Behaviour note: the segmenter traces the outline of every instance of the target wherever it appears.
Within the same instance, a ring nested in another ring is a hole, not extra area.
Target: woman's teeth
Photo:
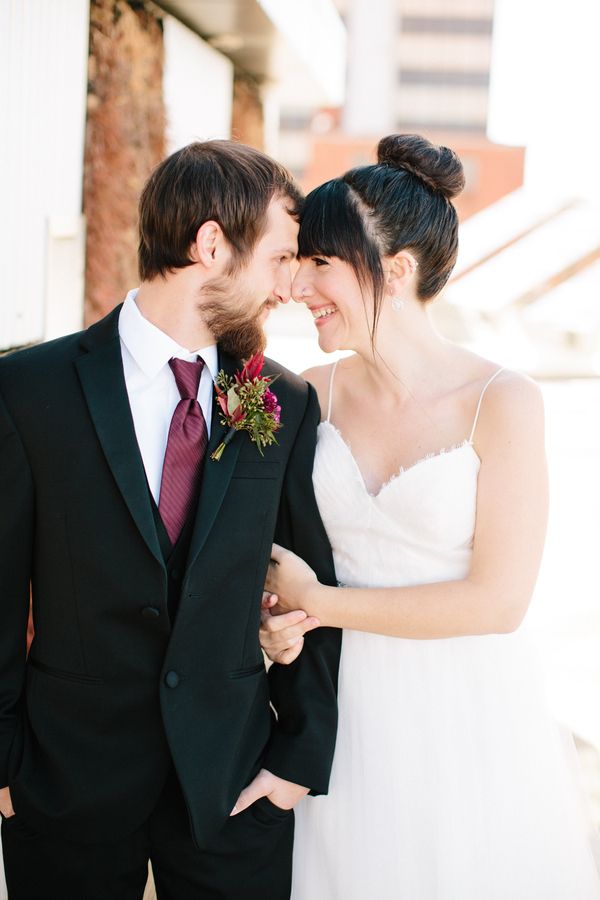
[[[329,308],[323,308],[315,310],[312,310],[312,312],[314,319],[318,319],[330,316],[331,315],[336,312],[336,307],[331,307]]]

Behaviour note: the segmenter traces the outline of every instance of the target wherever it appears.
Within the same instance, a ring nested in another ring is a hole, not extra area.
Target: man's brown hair
[[[189,252],[198,230],[205,221],[214,220],[219,224],[233,251],[233,270],[244,265],[265,228],[267,210],[272,197],[281,196],[289,200],[288,212],[295,217],[299,216],[302,194],[289,172],[274,160],[254,148],[225,140],[192,143],[177,151],[160,163],[148,180],[142,192],[139,207],[139,237],[138,262],[141,280],[148,280],[173,270],[193,264]]]

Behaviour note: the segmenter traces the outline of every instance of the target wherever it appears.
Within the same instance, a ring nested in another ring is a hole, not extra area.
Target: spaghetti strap
[[[333,386],[336,369],[339,361],[338,359],[332,366],[329,384],[329,392],[328,409],[326,422],[330,423],[332,408],[333,392]]]
[[[504,366],[495,372],[488,380],[481,391],[472,427],[468,442],[470,444],[472,443],[478,420],[480,412],[482,401],[486,391],[489,386],[501,372],[505,371]]]

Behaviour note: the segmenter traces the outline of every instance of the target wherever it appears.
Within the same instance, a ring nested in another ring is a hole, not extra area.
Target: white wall
[[[167,148],[170,153],[192,141],[230,137],[233,88],[233,65],[229,59],[211,47],[197,35],[173,17],[167,15],[164,20],[164,39],[165,57],[163,83],[164,98],[167,115]]]
[[[47,338],[82,327],[83,310],[84,229],[81,217],[89,18],[89,0],[5,0],[0,5],[0,179],[2,206],[0,221],[0,350]]]
[[[600,72],[600,55],[598,51],[598,35],[600,31],[600,3],[596,0],[570,0],[569,4],[539,0],[496,0],[495,12],[489,131],[491,139],[503,143],[525,144],[527,148],[525,186],[545,196],[600,196],[600,168],[597,162],[597,149],[600,142],[600,117],[597,113]]]

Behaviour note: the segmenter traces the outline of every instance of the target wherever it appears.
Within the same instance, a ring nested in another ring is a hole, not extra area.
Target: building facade
[[[293,168],[308,189],[354,165],[372,161],[375,144],[380,136],[394,132],[417,132],[458,151],[465,167],[467,186],[457,205],[462,219],[468,217],[523,184],[524,149],[493,143],[487,137],[493,55],[494,0],[379,0],[375,10],[370,0],[337,0],[348,34],[347,79],[346,99],[342,110],[316,110],[311,117],[307,110],[285,109],[282,121],[282,159]]]
[[[75,331],[109,311],[137,281],[137,201],[141,187],[155,165],[168,153],[192,140],[232,137],[276,154],[280,105],[287,100],[314,106],[343,102],[345,31],[332,0],[314,0],[307,6],[268,0],[84,0],[11,0],[0,5],[0,106],[5,138],[1,145],[5,206],[0,244],[3,297],[0,313],[0,352]],[[311,45],[306,36],[319,33],[319,39]]]

